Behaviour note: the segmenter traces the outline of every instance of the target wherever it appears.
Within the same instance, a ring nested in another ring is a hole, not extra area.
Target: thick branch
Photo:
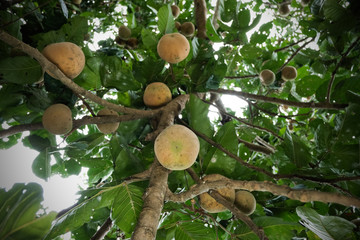
[[[119,116],[112,116],[90,117],[84,117],[81,119],[73,120],[73,129],[75,129],[81,126],[91,124],[97,124],[108,123],[117,122],[130,121],[142,118],[142,116],[138,115],[121,115]],[[37,123],[19,125],[16,125],[4,130],[0,130],[0,138],[2,138],[21,132],[28,131],[32,131],[36,130],[43,129],[43,126],[41,122]]]
[[[195,10],[195,17],[197,29],[197,37],[203,39],[207,39],[206,28],[206,15],[207,11],[206,4],[205,0],[194,0]]]
[[[212,92],[215,92],[225,94],[234,95],[238,97],[244,99],[242,98],[257,100],[259,101],[272,103],[276,104],[285,105],[302,108],[324,109],[328,109],[341,110],[347,107],[349,105],[347,104],[339,104],[335,103],[333,104],[326,102],[314,103],[316,102],[298,102],[281,99],[273,97],[269,97],[243,92],[232,90],[222,89],[218,89],[216,90],[212,90]]]
[[[141,110],[129,108],[124,107],[107,101],[86,90],[78,85],[66,76],[59,70],[57,66],[49,61],[36,49],[26,44],[2,30],[0,30],[0,39],[4,42],[13,47],[22,51],[37,60],[42,67],[44,71],[53,73],[56,78],[58,79],[75,93],[83,96],[101,105],[109,108],[113,110],[121,113],[132,114],[139,114],[145,117],[150,117],[156,115],[162,109],[152,110]]]
[[[202,193],[207,192],[211,189],[215,189],[214,190],[226,187],[236,189],[244,189],[250,191],[254,191],[269,192],[275,195],[288,197],[288,198],[305,202],[318,201],[326,203],[335,203],[340,204],[346,206],[354,206],[360,209],[360,199],[339,194],[338,193],[324,192],[313,190],[306,190],[292,189],[287,186],[278,185],[271,182],[264,181],[242,181],[227,179],[212,182],[208,182],[194,185],[190,190],[177,194],[171,194],[167,192],[166,200],[176,202],[184,202],[193,198],[197,196]]]
[[[351,45],[348,49],[343,55],[342,53],[341,59],[340,59],[332,73],[332,75],[328,85],[327,93],[326,98],[327,103],[330,103],[330,99],[331,91],[337,70],[338,70],[342,62],[345,58],[350,52],[358,43],[360,41],[360,37],[358,37]]]
[[[143,207],[138,219],[138,221],[131,239],[136,240],[140,239],[143,240],[153,240],[156,238],[156,234],[159,222],[161,212],[163,208],[167,186],[167,180],[169,172],[170,171],[161,166],[159,162],[156,159],[153,164],[153,168],[149,182],[149,186],[144,193],[143,197],[144,201]]]

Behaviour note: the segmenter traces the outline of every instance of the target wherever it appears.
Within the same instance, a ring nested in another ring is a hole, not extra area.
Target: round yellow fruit
[[[180,12],[180,8],[176,5],[172,5],[171,8],[172,13],[175,19],[176,18],[179,16]]]
[[[235,206],[242,212],[247,215],[249,215],[253,213],[255,211],[256,207],[256,200],[252,193],[244,190],[240,190],[236,192],[235,197]]]
[[[45,110],[43,115],[42,118],[42,123],[44,128],[51,133],[56,135],[60,135],[65,134],[71,131],[72,129],[73,122],[72,121],[72,113],[69,107],[63,104],[53,104]]]
[[[124,40],[128,40],[131,36],[131,31],[127,26],[123,25],[122,24],[119,28],[118,34],[121,39]]]
[[[105,134],[109,134],[114,132],[118,129],[119,125],[119,122],[115,122],[113,123],[109,123],[97,124],[99,131]],[[105,109],[101,109],[98,113],[97,116],[105,116],[109,115],[118,116],[118,113],[115,111],[107,108],[103,108]]]
[[[264,86],[268,86],[274,83],[275,79],[275,75],[271,70],[265,69],[260,72],[259,77],[261,82]]]
[[[56,65],[65,75],[71,79],[73,79],[79,75],[82,71],[85,65],[85,56],[81,48],[75,44],[70,42],[61,42],[59,43],[55,43],[47,45],[43,50],[42,53],[48,60]],[[47,73],[53,77],[55,77],[51,73]]]
[[[295,67],[291,66],[286,66],[282,69],[281,74],[281,76],[284,81],[288,81],[293,80],[297,77],[297,71]]]
[[[154,108],[160,107],[166,104],[171,101],[172,97],[171,91],[170,90],[167,86],[167,85],[161,82],[153,82],[148,85],[145,89],[143,97],[144,104],[149,107]]]
[[[193,23],[191,22],[184,22],[181,26],[181,33],[186,37],[191,37],[193,36],[195,31],[195,27]]]
[[[199,195],[200,199],[200,204],[203,209],[210,213],[216,213],[224,211],[228,209],[226,207],[219,203],[207,193],[203,193]],[[223,188],[216,190],[219,194],[221,194],[224,198],[233,203],[234,203],[235,199],[235,190],[230,188]],[[219,174],[211,174],[206,176],[202,179],[206,182],[211,182],[219,180],[226,179],[227,178]]]
[[[159,134],[155,140],[154,147],[155,154],[158,160],[162,166],[168,169],[173,170],[183,170],[188,168],[192,166],[196,160],[199,152],[200,146],[199,141],[197,137],[191,130],[186,127],[182,125],[175,124],[170,126],[165,129]]]
[[[166,34],[162,36],[157,45],[157,51],[160,57],[167,62],[172,63],[177,63],[185,59],[188,55],[190,51],[190,45],[188,41],[185,36],[179,33],[169,33],[171,34]]]

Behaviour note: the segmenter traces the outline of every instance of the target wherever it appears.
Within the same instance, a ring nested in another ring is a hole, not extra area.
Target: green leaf
[[[175,235],[175,239],[178,240],[199,240],[197,239],[206,240],[211,240],[216,239],[216,236],[213,228],[207,227],[205,227],[203,223],[197,222],[184,222],[182,223],[181,223],[176,226]]]
[[[171,8],[169,4],[160,8],[157,15],[158,17],[158,27],[161,34],[163,34],[172,33],[174,29],[175,25],[174,18],[172,14]]]
[[[209,151],[204,161],[204,168],[206,168],[206,174],[214,173],[218,173],[227,176],[231,175],[235,168],[236,160],[228,156],[224,153],[218,149],[214,147]],[[229,151],[236,154],[238,147],[238,140],[236,135],[235,126],[232,122],[228,122],[220,128],[215,137],[215,141]]]
[[[114,221],[117,226],[123,231],[130,234],[134,229],[136,225],[137,220],[142,208],[143,202],[142,197],[143,193],[142,189],[133,185],[128,185],[124,184],[119,190],[117,195],[113,203],[112,208],[111,217]]]
[[[333,21],[341,20],[344,16],[346,14],[346,10],[335,0],[326,0],[324,3],[323,8],[325,17],[330,20]]]
[[[190,95],[190,99],[186,107],[188,115],[188,120],[191,127],[192,128],[206,135],[207,137],[212,138],[214,133],[213,126],[212,126],[208,117],[209,109],[209,105],[205,103],[197,97],[194,95]],[[210,146],[206,141],[200,138],[199,137],[200,145],[200,150],[199,154],[202,159],[207,153]]]
[[[38,177],[47,181],[48,179],[51,175],[51,167],[50,163],[51,159],[48,150],[48,148],[46,148],[39,153],[39,154],[34,160],[32,164],[32,170],[34,174]]]
[[[222,40],[221,36],[217,33],[216,29],[215,29],[213,24],[211,18],[208,18],[206,24],[206,29],[208,38],[213,42],[221,42]]]
[[[74,79],[74,82],[78,84],[80,86],[88,90],[99,89],[101,86],[100,71],[100,67],[102,63],[102,61],[101,57],[91,57],[86,59],[86,63],[84,68],[80,75]]]
[[[0,239],[12,239],[17,240],[28,239],[41,240],[50,228],[52,222],[56,216],[56,212],[51,212],[47,215],[39,217],[35,214],[40,210],[40,203],[43,199],[42,194],[42,189],[40,185],[35,183],[23,184],[17,183],[7,192],[0,188]]]
[[[239,28],[245,28],[249,26],[251,16],[250,15],[250,10],[248,9],[243,9],[245,10],[241,10],[238,14],[238,24]]]
[[[143,28],[141,31],[141,38],[143,43],[145,47],[154,51],[156,51],[156,48],[158,40],[156,36],[151,30]]]
[[[344,116],[335,118],[335,129],[338,133],[338,141],[345,143],[348,142],[357,142],[360,137],[360,121],[359,123],[360,115],[360,105],[351,103],[346,109],[346,112]]]
[[[303,97],[307,97],[313,95],[322,83],[326,81],[326,79],[325,78],[321,78],[315,75],[310,75],[304,77],[298,81],[296,83],[296,91],[299,95]]]
[[[293,134],[292,134],[287,130],[285,134],[285,138],[283,143],[282,145],[285,151],[285,153],[293,163],[295,163],[297,167],[299,167],[306,166],[309,161],[310,163],[311,157],[311,155],[308,147],[302,141],[297,135]]]
[[[17,56],[19,57],[6,58],[0,61],[0,77],[4,79],[2,81],[10,83],[25,84],[31,84],[39,81],[42,75],[42,69],[39,63],[35,60],[29,57],[25,56]]]
[[[49,147],[51,147],[51,143],[49,139],[48,138],[44,138],[38,135],[34,134],[33,134],[26,137],[30,144],[32,148],[40,152],[46,148]]]
[[[80,160],[81,166],[89,168],[90,169],[86,172],[89,178],[89,183],[95,183],[102,179],[104,180],[108,176],[113,172],[113,163],[110,159],[106,158],[92,158],[90,159],[84,159]]]
[[[249,44],[245,45],[240,49],[240,52],[244,58],[253,59],[258,57],[262,54],[262,50],[259,48],[253,45]]]
[[[135,90],[140,87],[140,83],[135,80],[132,71],[131,66],[124,62],[116,56],[108,56],[103,58],[103,61],[100,68],[100,75],[103,86],[109,88],[114,87],[121,91]]]
[[[122,185],[117,185],[117,186],[100,189],[97,189],[98,192],[87,198],[78,204],[63,215],[56,219],[50,230],[44,239],[45,240],[51,240],[58,236],[67,232],[72,231],[80,227],[84,224],[89,222],[94,214],[95,210],[105,207],[111,206],[115,198],[122,187]]]
[[[335,216],[324,216],[319,214],[314,210],[310,208],[300,206],[296,208],[296,212],[301,219],[301,223],[317,235],[322,239],[331,240],[346,240],[355,239],[353,235],[353,230],[356,226],[352,223],[345,219]]]

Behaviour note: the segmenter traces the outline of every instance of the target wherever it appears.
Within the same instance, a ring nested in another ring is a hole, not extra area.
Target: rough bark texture
[[[205,0],[194,0],[195,10],[195,17],[197,29],[197,37],[203,39],[207,39],[206,28],[206,13],[207,11],[206,4]]]
[[[240,181],[227,179],[217,181],[204,183],[196,185],[190,190],[179,194],[172,194],[168,190],[166,200],[177,202],[184,202],[188,200],[193,198],[202,193],[207,192],[211,189],[217,189],[226,187],[236,189],[244,189],[250,191],[255,191],[270,192],[275,195],[288,197],[288,198],[305,202],[318,201],[326,203],[337,203],[345,206],[356,207],[360,208],[360,199],[355,197],[346,196],[341,194],[329,192],[322,192],[314,190],[302,190],[292,189],[286,185],[282,186],[271,182],[251,181]]]
[[[131,239],[136,240],[152,240],[156,238],[156,234],[159,222],[161,212],[163,208],[167,186],[167,182],[169,171],[160,165],[157,160],[153,164],[153,168],[150,179],[149,186],[146,190],[143,196],[144,203],[143,208],[141,212],[135,229]]]

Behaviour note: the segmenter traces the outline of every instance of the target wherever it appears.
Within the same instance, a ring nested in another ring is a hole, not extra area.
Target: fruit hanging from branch
[[[218,213],[227,210],[227,208],[221,204],[219,203],[212,197],[207,193],[203,193],[199,195],[200,199],[200,204],[203,209],[210,213]],[[233,203],[234,203],[235,199],[235,190],[230,188],[222,188],[217,190],[216,190],[220,195],[229,201]],[[209,174],[211,175],[206,175],[202,180],[206,182],[214,182],[214,181],[226,179],[227,178],[219,174]]]
[[[73,79],[79,75],[82,71],[85,65],[85,56],[81,48],[75,44],[71,42],[60,42],[58,43],[53,43],[48,45],[42,50],[42,54],[51,62],[55,64],[65,75],[71,79]],[[50,76],[54,77],[53,73],[47,72]]]
[[[286,66],[282,69],[281,74],[281,78],[285,81],[289,81],[294,80],[297,76],[297,71],[295,67],[291,66]]]
[[[180,30],[182,34],[186,37],[191,37],[193,36],[195,31],[195,27],[193,23],[191,22],[185,22],[181,24]]]
[[[171,5],[171,10],[174,17],[175,18],[177,18],[180,14],[180,8],[176,5]]]
[[[180,62],[185,59],[188,55],[190,51],[190,45],[188,41],[185,36],[179,33],[169,33],[171,34],[166,34],[162,36],[157,45],[157,51],[160,57],[167,62],[172,63],[176,63]]]
[[[275,74],[270,70],[269,69],[265,69],[260,72],[259,77],[261,82],[264,86],[268,86],[274,83],[275,79]]]
[[[98,127],[99,131],[105,134],[109,134],[114,132],[118,129],[119,125],[119,122],[116,122],[112,123],[107,123],[97,124],[97,129]],[[103,108],[105,109],[101,109],[98,113],[97,116],[118,116],[118,114],[117,112],[107,108]]]
[[[173,170],[184,170],[192,166],[196,160],[199,152],[200,146],[199,140],[195,134],[191,130],[186,127],[182,125],[175,124],[168,127],[161,132],[155,140],[154,147],[155,154],[157,158],[161,165],[168,169]]]
[[[125,25],[121,25],[119,28],[118,33],[118,37],[119,35],[120,39],[124,40],[128,40],[131,36],[131,29],[130,29],[126,26]]]
[[[289,4],[288,2],[284,2],[280,4],[279,3],[278,9],[279,15],[284,17],[288,16],[290,12]]]
[[[255,211],[256,207],[256,200],[252,193],[248,191],[242,190],[240,190],[236,192],[235,197],[235,206],[242,212],[247,215],[250,215]]]
[[[42,118],[42,123],[44,128],[51,133],[56,135],[60,135],[69,133],[72,129],[73,124],[72,119],[72,113],[69,107],[63,104],[57,103],[59,104],[54,104],[50,106],[45,110],[43,115]]]
[[[161,82],[154,82],[152,83],[151,83],[146,87],[144,92],[143,99],[145,105],[151,108],[155,108],[163,106],[170,102],[172,98],[172,95],[170,90],[167,85]]]

